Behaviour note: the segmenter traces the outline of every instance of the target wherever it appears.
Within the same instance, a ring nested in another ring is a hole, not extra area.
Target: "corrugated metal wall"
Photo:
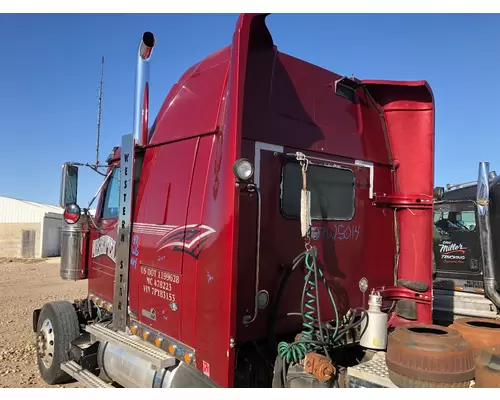
[[[41,223],[46,213],[49,212],[62,213],[62,210],[58,207],[16,199],[0,196],[0,223]]]
[[[21,257],[26,258],[52,256],[56,256],[60,255],[60,228],[62,224],[62,209],[58,207],[0,196],[0,257]]]

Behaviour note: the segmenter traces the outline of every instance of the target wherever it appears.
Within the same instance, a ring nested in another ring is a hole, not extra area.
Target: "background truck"
[[[74,302],[54,301],[33,312],[33,327],[37,337],[37,358],[41,375],[47,383],[61,383],[73,378],[90,387],[407,387],[437,386],[469,387],[475,376],[471,346],[455,331],[432,324],[432,244],[434,153],[434,98],[426,81],[359,80],[342,76],[278,51],[265,22],[266,14],[244,14],[239,17],[231,44],[189,68],[172,88],[149,129],[149,62],[155,42],[153,33],[145,32],[139,46],[132,134],[124,135],[107,160],[104,182],[98,192],[95,217],[77,205],[78,170],[83,164],[67,163],[62,166],[61,206],[65,208],[62,238],[61,277],[68,280],[88,279],[88,297]]]
[[[489,172],[489,163],[482,161],[479,165],[478,181],[455,185],[447,185],[447,192],[441,187],[435,188],[434,226],[435,224],[434,250],[436,265],[436,274],[434,282],[434,318],[444,323],[451,323],[455,318],[472,317],[499,319],[500,297],[498,291],[500,276],[498,237],[500,233],[500,186],[500,179],[494,171]]]

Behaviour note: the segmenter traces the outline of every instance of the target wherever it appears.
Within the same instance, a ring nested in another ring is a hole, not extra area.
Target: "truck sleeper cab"
[[[74,376],[92,386],[114,384],[126,387],[260,387],[273,386],[272,364],[289,359],[291,345],[309,349],[315,335],[322,335],[318,342],[356,358],[367,352],[386,349],[387,329],[386,325],[367,348],[358,346],[365,325],[369,298],[384,300],[380,307],[388,313],[388,328],[414,323],[430,323],[432,291],[431,245],[434,120],[434,100],[427,82],[363,81],[344,77],[278,51],[265,24],[266,14],[240,16],[231,44],[190,68],[171,89],[150,130],[147,123],[149,89],[147,69],[155,38],[147,32],[139,48],[134,129],[108,157],[107,176],[100,194],[95,218],[83,217],[89,235],[71,236],[75,244],[62,261],[62,270],[83,270],[76,278],[88,279],[88,298],[62,307],[79,321],[63,343],[73,350],[48,364],[38,362],[43,378],[51,384]],[[39,339],[39,361],[47,358],[46,320],[54,326],[58,311],[50,304],[34,313],[34,327]],[[75,206],[76,192],[67,198],[75,172],[69,163],[63,169],[63,194],[66,224],[73,226],[81,213]],[[302,377],[307,385],[312,374]],[[339,377],[332,372],[330,384]]]

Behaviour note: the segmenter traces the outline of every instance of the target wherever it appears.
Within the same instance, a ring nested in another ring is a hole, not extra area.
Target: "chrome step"
[[[89,371],[84,369],[74,361],[69,361],[61,364],[61,369],[69,375],[84,385],[88,388],[114,388],[102,380],[98,377],[93,374]]]
[[[120,332],[116,332],[99,324],[95,324],[91,325],[87,325],[85,329],[90,334],[96,337],[100,341],[106,341],[124,347],[129,351],[141,358],[151,363],[153,369],[159,370],[174,366],[176,363],[176,359],[166,352],[153,346],[153,345],[142,340],[138,337],[132,334],[128,335]]]

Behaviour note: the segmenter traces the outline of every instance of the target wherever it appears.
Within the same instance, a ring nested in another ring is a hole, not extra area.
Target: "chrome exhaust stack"
[[[141,146],[148,144],[148,121],[149,99],[149,77],[150,67],[149,63],[155,43],[155,38],[152,32],[144,32],[138,49],[135,84],[134,110],[133,123],[133,136],[137,144]]]
[[[495,274],[493,250],[489,209],[490,201],[490,192],[489,188],[490,184],[489,162],[480,162],[479,167],[477,186],[476,202],[481,249],[482,260],[483,264],[483,278],[485,294],[488,299],[494,303],[496,307],[500,309],[500,294],[498,294]]]

